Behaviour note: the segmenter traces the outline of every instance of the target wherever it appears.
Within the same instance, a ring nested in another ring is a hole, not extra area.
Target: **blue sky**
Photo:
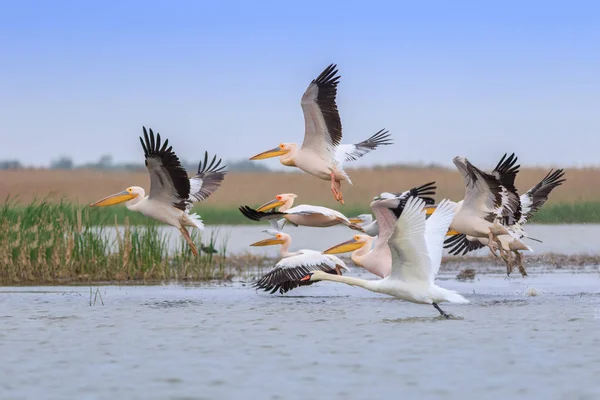
[[[330,63],[337,63],[342,77],[337,96],[346,142],[358,142],[383,127],[392,131],[396,144],[365,157],[354,165],[424,162],[450,165],[454,155],[462,155],[483,166],[493,165],[502,153],[516,151],[523,165],[600,165],[600,2],[505,1],[355,2],[121,1],[2,1],[0,17],[0,159],[18,159],[30,165],[45,165],[62,154],[71,156],[78,163],[96,160],[103,154],[112,154],[116,161],[141,161],[142,154],[138,139],[143,124],[169,138],[176,152],[185,160],[198,160],[205,150],[231,160],[245,158],[284,142],[301,142],[304,130],[300,98],[308,83]],[[272,160],[263,162],[272,167],[280,164]]]

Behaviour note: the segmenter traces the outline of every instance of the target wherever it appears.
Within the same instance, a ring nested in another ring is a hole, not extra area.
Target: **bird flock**
[[[349,218],[340,212],[326,207],[294,203],[298,196],[292,193],[279,194],[258,208],[242,205],[239,209],[244,216],[254,221],[268,221],[267,238],[256,242],[250,246],[279,245],[281,258],[271,270],[254,282],[254,287],[273,293],[284,293],[297,287],[310,285],[318,281],[334,281],[393,296],[410,302],[433,305],[445,319],[449,317],[438,305],[443,302],[468,303],[466,298],[454,291],[437,286],[435,282],[445,248],[452,255],[462,255],[487,246],[492,255],[505,263],[508,276],[516,266],[523,277],[527,276],[521,251],[532,251],[525,240],[538,240],[528,236],[523,227],[533,214],[543,206],[552,190],[565,181],[563,169],[552,170],[536,185],[520,196],[514,183],[519,169],[516,155],[504,154],[491,173],[479,169],[462,156],[455,157],[452,161],[463,178],[465,186],[464,199],[457,202],[445,199],[435,203],[435,181],[400,192],[384,192],[374,197],[370,204],[372,213]],[[188,227],[204,230],[204,225],[199,215],[190,213],[194,203],[204,201],[220,187],[227,173],[226,167],[216,155],[211,158],[206,151],[195,175],[190,178],[167,140],[143,126],[143,135],[140,139],[151,180],[148,196],[142,187],[134,186],[95,202],[90,206],[107,206],[125,202],[126,207],[179,229],[194,255],[198,256],[198,250],[188,232]],[[249,158],[256,161],[277,156],[284,166],[295,167],[320,179],[330,181],[334,199],[344,205],[341,183],[353,184],[344,168],[344,164],[358,159],[379,147],[393,144],[390,133],[383,128],[367,139],[355,144],[342,144],[342,125],[336,102],[337,90],[340,79],[336,65],[331,64],[309,84],[300,101],[306,123],[303,144],[285,143]],[[343,225],[356,232],[350,239],[323,251],[304,249],[291,251],[292,237],[282,229],[288,225],[321,228]],[[368,280],[345,276],[349,268],[336,254],[349,253],[353,263],[381,279]]]

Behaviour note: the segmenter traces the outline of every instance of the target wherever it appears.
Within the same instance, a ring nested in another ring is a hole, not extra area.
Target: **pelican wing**
[[[284,217],[286,213],[277,211],[264,212],[258,211],[248,206],[240,206],[239,209],[241,213],[249,219],[254,221],[277,220]]]
[[[393,143],[390,137],[389,131],[382,129],[369,138],[357,144],[342,144],[336,147],[335,157],[339,165],[344,164],[344,161],[353,161],[376,149],[379,146],[386,145],[390,145]]]
[[[161,137],[157,132],[156,140],[152,129],[147,130],[143,127],[144,138],[140,137],[140,141],[144,150],[145,160],[145,164],[149,172],[151,185],[150,184],[149,199],[171,204],[184,212],[189,201],[190,183],[187,174],[176,155],[168,144],[168,139],[161,145]]]
[[[485,247],[485,245],[483,244],[476,238],[471,237],[464,234],[458,234],[453,236],[448,237],[444,242],[444,248],[449,249],[449,254],[456,255],[464,255],[468,253]]]
[[[209,165],[208,162],[208,153],[205,152],[204,162],[199,163],[198,171],[196,175],[190,179],[190,196],[189,198],[191,202],[200,202],[205,200],[214,192],[218,189],[224,179],[227,171],[225,171],[226,165],[220,166],[222,159],[217,160],[215,155]]]
[[[562,179],[564,175],[564,169],[559,169],[555,171],[551,170],[544,178],[544,179],[521,196],[522,212],[521,218],[519,220],[519,224],[525,224],[532,216],[532,215],[542,207],[548,199],[550,192],[555,188],[563,183],[567,179]]]
[[[455,206],[453,202],[446,200],[442,200],[437,207],[432,215],[426,220],[425,235],[425,239],[431,262],[431,270],[432,272],[429,277],[432,284],[439,271],[442,258],[444,238],[455,215]]]
[[[486,173],[476,167],[467,160],[456,157],[454,163],[463,176],[466,186],[465,196],[462,208],[471,210],[492,223],[496,218],[505,219],[517,213],[520,208],[520,200],[518,195],[514,186],[514,177],[518,171],[518,166],[514,167],[517,158],[513,155],[507,159],[503,158],[492,174]]]
[[[350,223],[347,217],[340,212],[326,207],[310,205],[299,205],[289,209],[283,212],[286,214],[299,214],[306,215],[315,214],[319,214],[340,219]]]
[[[268,291],[272,294],[278,291],[282,294],[297,287],[315,283],[308,281],[301,281],[302,278],[311,272],[318,271],[322,271],[330,273],[335,273],[336,266],[347,270],[345,263],[335,256],[322,254],[316,251],[310,250],[300,250],[299,254],[281,259],[272,269],[257,281],[253,285],[258,289],[262,289]]]
[[[423,211],[424,201],[415,197],[411,197],[407,202],[402,214],[396,224],[393,232],[388,241],[392,256],[392,265],[390,278],[401,280],[407,282],[428,282],[433,274],[431,266],[431,260],[429,255],[425,238],[426,222],[426,217]]]
[[[336,64],[331,64],[315,79],[310,83],[303,96],[301,102],[305,120],[305,135],[302,148],[315,152],[325,159],[331,159],[335,154],[335,147],[339,145],[342,137],[342,130],[340,118],[336,103],[337,87],[340,77],[337,73]]]

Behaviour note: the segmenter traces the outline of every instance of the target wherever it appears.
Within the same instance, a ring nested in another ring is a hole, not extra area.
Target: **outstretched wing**
[[[342,144],[336,147],[335,157],[340,166],[345,161],[353,161],[376,149],[378,146],[389,145],[393,144],[389,131],[382,129],[369,138],[357,144]]]
[[[217,160],[215,155],[209,165],[208,162],[208,154],[206,151],[205,154],[204,161],[199,163],[198,171],[196,175],[190,179],[190,202],[200,202],[205,200],[214,192],[218,189],[225,177],[228,171],[225,171],[226,165],[220,166],[222,159]]]
[[[252,208],[248,206],[242,206],[238,208],[242,214],[249,219],[255,221],[276,220],[281,218],[285,216],[286,214],[282,212],[275,211],[265,212],[257,211]]]
[[[145,164],[150,175],[150,184],[149,199],[171,204],[182,211],[186,211],[186,206],[189,202],[190,184],[187,174],[176,155],[168,144],[168,139],[161,145],[161,135],[157,133],[155,140],[154,132],[149,128],[149,132],[143,127],[144,138],[140,137],[140,141],[144,150],[145,160]]]
[[[336,102],[337,88],[340,77],[337,73],[336,64],[331,64],[315,79],[310,83],[303,96],[301,101],[305,122],[305,135],[302,147],[304,149],[308,149],[319,154],[325,159],[331,159],[335,154],[335,147],[340,144],[342,136],[342,129],[341,122]]]
[[[453,202],[446,200],[442,200],[436,208],[433,214],[426,220],[425,235],[425,240],[427,245],[427,249],[431,262],[431,274],[428,276],[432,284],[439,271],[443,250],[443,243],[447,232],[455,214],[455,206]]]
[[[468,253],[485,247],[485,245],[475,238],[468,237],[464,234],[459,234],[452,236],[448,237],[444,242],[444,248],[449,249],[449,254],[456,255],[464,255]]]
[[[306,285],[315,282],[301,281],[302,278],[311,272],[318,271],[323,271],[329,273],[336,273],[336,266],[347,269],[344,263],[336,257],[325,255],[315,251],[309,250],[300,250],[301,254],[281,259],[275,267],[253,284],[256,288],[268,291],[272,294],[278,291],[282,294],[296,287]]]
[[[563,183],[567,179],[562,179],[564,175],[564,169],[559,169],[555,171],[551,170],[544,178],[544,179],[521,196],[522,212],[521,218],[519,220],[519,224],[524,224],[532,217],[533,213],[537,212],[545,203],[548,199],[550,192],[555,188]]]
[[[393,232],[388,241],[392,256],[392,264],[390,278],[397,279],[407,282],[428,282],[433,273],[425,239],[426,219],[423,209],[425,202],[419,198],[411,197],[407,202],[401,215],[396,224]]]

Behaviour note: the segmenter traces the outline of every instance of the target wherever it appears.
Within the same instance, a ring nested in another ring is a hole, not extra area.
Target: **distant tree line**
[[[95,162],[90,162],[80,165],[76,165],[70,157],[66,156],[61,156],[50,163],[49,169],[69,170],[74,169],[86,169],[109,170],[122,170],[126,171],[141,170],[145,169],[144,163],[114,163],[111,155],[103,155]],[[231,171],[270,171],[270,169],[263,164],[259,163],[254,163],[248,160],[240,160],[236,161],[226,161],[227,169]],[[17,160],[0,160],[0,170],[22,169],[27,167]],[[181,159],[182,166],[191,173],[197,170],[199,163],[191,163]]]

